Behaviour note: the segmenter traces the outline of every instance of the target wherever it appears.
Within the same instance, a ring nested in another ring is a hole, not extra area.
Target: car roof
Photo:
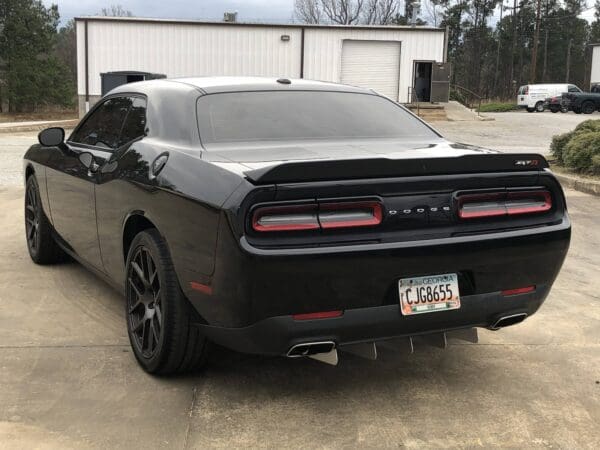
[[[291,90],[330,91],[364,93],[373,94],[372,90],[353,86],[327,82],[302,79],[265,77],[236,77],[220,76],[218,77],[198,77],[163,79],[150,80],[126,84],[113,89],[110,93],[136,92],[147,93],[171,86],[175,83],[187,86],[192,90],[200,91],[207,94],[229,92],[233,92],[277,90],[287,91]]]

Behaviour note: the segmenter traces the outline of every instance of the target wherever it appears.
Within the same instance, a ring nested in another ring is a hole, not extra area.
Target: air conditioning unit
[[[226,22],[237,22],[237,11],[235,12],[225,12],[224,14],[223,21]]]

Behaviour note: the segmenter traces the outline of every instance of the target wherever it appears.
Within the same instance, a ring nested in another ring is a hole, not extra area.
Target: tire
[[[530,108],[528,107],[526,108],[527,112],[532,113],[535,111],[535,108]]]
[[[31,175],[26,182],[24,215],[25,219],[25,228],[27,247],[31,258],[36,264],[43,265],[51,264],[61,262],[66,259],[66,255],[53,238],[52,233],[52,227],[44,213],[41,202],[38,183],[34,175]]]
[[[560,111],[560,107],[552,106],[549,107],[549,108],[552,113],[558,113]]]
[[[152,374],[170,374],[194,371],[205,365],[208,353],[209,342],[200,332],[193,320],[196,315],[191,305],[181,291],[166,244],[156,229],[149,229],[138,234],[132,241],[126,262],[126,317],[128,333],[132,350],[137,360],[144,370]]]
[[[568,113],[569,109],[567,107],[563,106],[560,108],[560,112],[563,113]]]
[[[579,107],[573,107],[572,109],[575,114],[580,114],[582,113],[582,109]]]
[[[591,114],[596,111],[596,106],[594,102],[590,101],[587,101],[583,103],[581,109],[584,114]]]
[[[542,101],[538,101],[535,106],[535,111],[538,112],[544,112],[544,105]]]

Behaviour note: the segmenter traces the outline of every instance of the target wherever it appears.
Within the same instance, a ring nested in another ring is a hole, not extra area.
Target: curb
[[[561,173],[554,171],[552,172],[555,176],[563,186],[593,195],[600,196],[600,181],[590,180],[586,179],[573,175]]]
[[[43,123],[31,125],[17,126],[4,127],[0,127],[0,133],[8,133],[25,132],[40,131],[47,128],[52,127],[74,128],[79,121],[79,119],[73,119],[71,120],[59,121],[47,123]]]

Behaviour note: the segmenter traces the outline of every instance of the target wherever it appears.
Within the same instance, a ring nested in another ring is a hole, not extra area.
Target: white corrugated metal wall
[[[301,42],[302,28],[298,26],[252,26],[227,24],[181,23],[174,21],[124,20],[89,18],[87,23],[89,95],[98,96],[101,92],[100,73],[113,71],[130,70],[163,73],[169,77],[233,75],[277,76],[298,78],[301,73]],[[340,82],[342,46],[344,39],[401,41],[401,57],[399,83],[399,101],[406,101],[409,87],[412,83],[414,60],[442,61],[444,56],[444,34],[443,30],[395,29],[378,29],[343,27],[306,27],[304,41],[304,78],[327,81]],[[86,93],[85,72],[85,19],[77,19],[78,91],[80,97]],[[289,41],[282,41],[281,35],[289,35]]]
[[[591,72],[590,81],[593,85],[593,83],[600,83],[600,45],[595,45],[592,49],[592,57]],[[587,86],[584,88],[588,88]]]
[[[412,86],[413,76],[413,62],[417,60],[429,60],[441,62],[444,58],[444,32],[433,32],[429,30],[408,29],[391,29],[387,30],[375,29],[356,29],[348,28],[310,28],[305,31],[305,58],[304,77],[326,81],[341,82],[341,58],[343,41],[347,39],[366,40],[400,41],[401,45],[399,88],[399,101],[404,102],[408,101],[408,87]]]

